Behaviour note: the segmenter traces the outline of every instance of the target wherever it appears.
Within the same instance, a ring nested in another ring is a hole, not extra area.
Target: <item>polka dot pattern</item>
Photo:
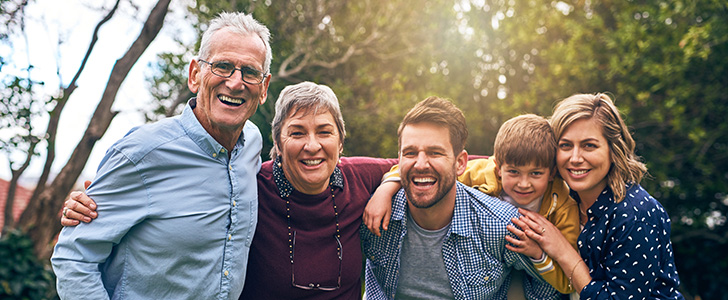
[[[615,203],[612,191],[607,187],[600,195],[595,203],[587,210],[588,220],[578,239],[578,246],[582,257],[590,269],[592,280],[581,292],[581,299],[684,299],[677,289],[679,282],[670,239],[670,219],[663,207],[639,185],[628,185],[625,199],[619,203]],[[572,193],[575,199],[579,201],[578,195]]]

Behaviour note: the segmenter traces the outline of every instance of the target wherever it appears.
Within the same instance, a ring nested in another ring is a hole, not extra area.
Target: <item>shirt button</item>
[[[226,152],[226,149],[223,148],[222,150],[221,148],[221,152],[224,153]]]
[[[217,153],[213,153],[212,155],[215,159],[217,157]]]
[[[236,206],[236,201],[233,200],[232,204],[234,205],[232,206]]]
[[[229,170],[232,170],[232,166],[229,166]]]
[[[226,277],[229,275],[229,272],[226,270],[225,269],[224,274]]]
[[[232,239],[232,235],[229,235],[228,238],[228,240],[231,240]]]
[[[489,276],[485,276],[484,279],[486,281],[490,280],[489,279]]]

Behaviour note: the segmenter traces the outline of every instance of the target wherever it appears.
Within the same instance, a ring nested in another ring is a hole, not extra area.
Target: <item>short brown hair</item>
[[[501,166],[506,163],[518,166],[523,166],[533,163],[539,167],[553,168],[555,165],[556,143],[553,131],[548,121],[543,117],[533,114],[525,114],[510,119],[503,123],[496,136],[494,147],[494,154],[497,165]]]
[[[612,165],[607,175],[607,183],[614,195],[614,199],[618,203],[622,201],[626,194],[625,184],[638,184],[647,170],[645,165],[635,153],[635,143],[617,108],[608,95],[601,93],[595,94],[575,94],[558,103],[550,120],[555,136],[559,139],[568,126],[578,119],[594,119],[599,125],[610,149],[610,158]]]
[[[453,153],[457,155],[464,149],[468,135],[468,131],[464,115],[461,110],[448,100],[433,96],[431,96],[415,105],[406,115],[398,128],[399,144],[401,148],[401,133],[405,126],[410,124],[429,123],[447,127],[450,134],[450,141],[453,148]]]

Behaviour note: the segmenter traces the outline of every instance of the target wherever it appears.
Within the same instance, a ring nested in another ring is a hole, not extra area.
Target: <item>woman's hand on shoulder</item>
[[[546,254],[558,261],[560,256],[570,250],[571,251],[575,252],[575,250],[555,225],[554,225],[544,217],[534,212],[519,208],[519,212],[523,215],[519,218],[513,218],[512,221],[515,225],[522,229],[526,236],[537,243]]]
[[[64,206],[62,211],[61,222],[62,226],[76,226],[81,222],[88,223],[97,218],[96,205],[94,201],[83,192],[79,191],[72,191],[67,199],[64,203]],[[91,182],[86,180],[83,184],[87,189]]]

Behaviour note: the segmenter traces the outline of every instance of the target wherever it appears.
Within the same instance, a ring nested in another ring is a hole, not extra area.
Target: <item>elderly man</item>
[[[250,245],[257,223],[257,202],[256,173],[260,170],[262,140],[259,129],[247,120],[266,99],[270,78],[269,69],[272,56],[269,41],[269,30],[250,16],[240,13],[223,13],[211,22],[202,38],[198,57],[189,64],[188,88],[198,96],[190,100],[182,115],[134,129],[109,149],[88,192],[98,204],[98,213],[107,216],[95,222],[63,229],[51,260],[58,279],[57,289],[61,299],[237,299],[242,290]]]
[[[505,238],[510,219],[519,216],[516,208],[495,198],[488,196],[457,182],[457,177],[465,171],[468,156],[464,148],[467,137],[467,127],[462,112],[449,101],[435,97],[431,97],[419,103],[405,116],[398,130],[400,147],[399,156],[402,189],[392,198],[392,216],[389,229],[378,236],[368,230],[362,230],[362,243],[366,258],[366,292],[369,299],[506,299],[512,269],[525,269],[530,276],[524,282],[526,298],[531,299],[558,299],[559,295],[550,285],[542,280],[528,258],[506,249]]]

